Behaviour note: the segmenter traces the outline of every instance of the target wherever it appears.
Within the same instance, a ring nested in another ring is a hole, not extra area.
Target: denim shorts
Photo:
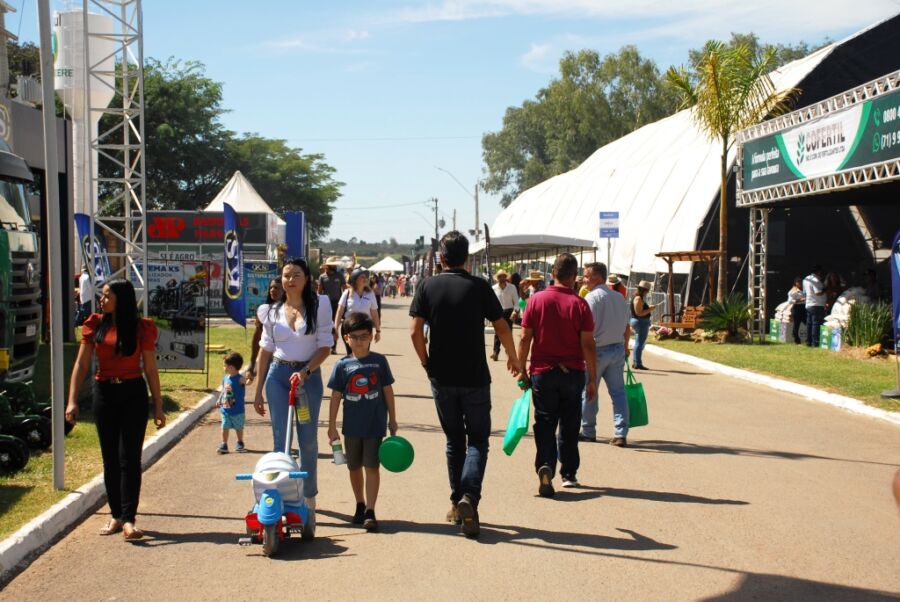
[[[222,425],[222,430],[243,430],[245,422],[245,413],[235,414],[221,413]]]

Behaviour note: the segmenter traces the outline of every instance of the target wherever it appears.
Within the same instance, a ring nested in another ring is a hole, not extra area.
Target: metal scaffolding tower
[[[748,297],[751,307],[751,333],[758,334],[760,342],[764,342],[767,329],[767,258],[768,216],[770,209],[765,207],[750,209],[750,227]]]
[[[144,120],[143,34],[141,0],[83,0],[85,47],[85,94],[88,116],[103,117],[96,138],[90,138],[90,148],[97,151],[98,175],[94,175],[92,153],[88,153],[88,172],[92,180],[92,190],[99,190],[98,211],[92,216],[100,230],[110,235],[117,242],[108,249],[114,278],[125,278],[134,282],[138,301],[146,315],[148,307],[145,273],[147,262],[145,192],[146,188]],[[108,81],[114,81],[115,98],[108,106],[91,106],[91,86],[109,86]],[[114,22],[113,32],[100,33],[89,29],[89,11],[109,16]],[[111,55],[90,56],[91,38],[100,38],[115,44]],[[113,58],[113,73],[101,65]]]

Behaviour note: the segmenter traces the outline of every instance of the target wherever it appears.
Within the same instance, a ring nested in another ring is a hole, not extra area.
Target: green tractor
[[[24,159],[12,153],[7,144],[0,139],[0,471],[11,472],[23,468],[29,459],[28,448],[46,449],[50,446],[51,428],[49,403],[37,403],[29,384],[34,375],[34,369],[40,343],[42,310],[40,303],[41,280],[38,237],[25,194],[25,183],[33,181],[32,174]]]

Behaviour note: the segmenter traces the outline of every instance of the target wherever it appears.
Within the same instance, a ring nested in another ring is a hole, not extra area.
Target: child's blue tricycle
[[[271,557],[277,553],[281,540],[289,538],[293,534],[301,534],[301,539],[312,539],[314,535],[309,519],[309,509],[303,497],[303,479],[309,475],[301,470],[290,454],[292,439],[296,385],[292,384],[289,399],[289,408],[285,452],[268,452],[257,462],[253,473],[243,473],[236,476],[237,480],[252,480],[255,504],[245,518],[248,537],[239,539],[240,545],[262,544],[264,554]]]

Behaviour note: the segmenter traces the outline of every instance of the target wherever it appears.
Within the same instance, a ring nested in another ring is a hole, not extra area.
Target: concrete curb
[[[4,584],[15,574],[26,567],[30,562],[64,535],[70,528],[99,507],[105,497],[102,473],[71,493],[0,543],[0,584]],[[192,408],[183,412],[173,421],[156,434],[145,440],[142,455],[142,465],[145,470],[154,463],[207,413],[214,407],[219,394],[218,388]]]
[[[900,413],[880,409],[869,406],[856,399],[820,390],[813,387],[721,364],[679,352],[648,344],[644,350],[654,354],[698,367],[704,369],[765,386],[784,392],[791,393],[815,401],[828,404],[856,414],[861,414],[900,426]]]

